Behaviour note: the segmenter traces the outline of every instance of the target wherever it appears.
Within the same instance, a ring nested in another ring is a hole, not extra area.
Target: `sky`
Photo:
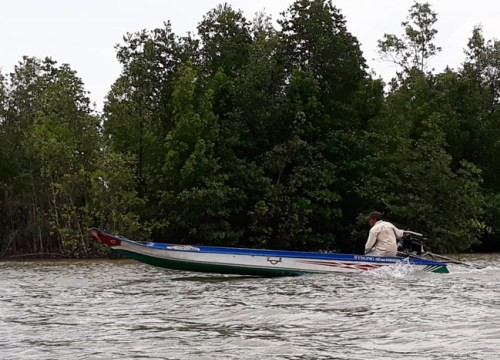
[[[248,21],[252,20],[257,12],[264,11],[275,21],[281,17],[280,13],[284,11],[292,4],[293,0],[185,0],[180,1],[166,0],[8,0],[2,2],[0,17],[0,72],[5,75],[10,74],[25,55],[40,58],[50,57],[59,64],[68,63],[82,80],[91,100],[99,112],[112,84],[120,75],[121,67],[116,58],[115,45],[121,43],[125,34],[162,27],[163,22],[171,21],[173,32],[180,36],[190,32],[195,33],[198,24],[208,12],[225,1],[236,10],[241,10]],[[465,59],[464,50],[475,26],[481,25],[485,39],[500,39],[500,0],[428,0],[438,19],[435,27],[438,31],[435,43],[443,49],[429,64],[438,72],[448,66],[457,70]],[[390,80],[397,70],[395,66],[380,60],[377,51],[377,42],[386,33],[401,35],[403,30],[401,23],[407,16],[414,0],[331,0],[346,18],[348,31],[357,37],[370,69],[386,80]]]

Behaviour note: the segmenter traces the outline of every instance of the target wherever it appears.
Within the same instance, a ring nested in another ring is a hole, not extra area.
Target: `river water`
[[[175,272],[130,261],[0,262],[0,359],[279,359],[500,359],[500,255],[474,257],[467,260],[480,269],[451,265],[451,274],[415,273],[409,267],[402,265],[359,274],[319,275],[277,278],[259,278]]]

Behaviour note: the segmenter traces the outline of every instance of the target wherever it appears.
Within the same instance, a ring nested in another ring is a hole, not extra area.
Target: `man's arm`
[[[377,233],[373,231],[370,230],[369,235],[367,241],[365,245],[365,254],[371,251],[376,242],[377,237]]]
[[[395,235],[398,240],[401,239],[404,235],[405,231],[397,228],[397,227],[394,226],[394,231]]]

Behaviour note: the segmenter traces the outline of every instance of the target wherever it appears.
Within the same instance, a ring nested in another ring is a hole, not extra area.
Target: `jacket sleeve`
[[[370,230],[369,235],[367,241],[365,245],[365,254],[371,251],[376,242],[378,232],[375,232]]]
[[[397,227],[393,226],[394,233],[396,237],[398,240],[402,238],[404,234],[404,230],[398,229]]]

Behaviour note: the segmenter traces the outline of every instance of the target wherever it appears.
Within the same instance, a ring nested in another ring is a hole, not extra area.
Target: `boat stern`
[[[427,271],[435,273],[449,273],[449,270],[446,264],[441,264],[443,265],[433,265],[426,267],[428,268],[424,270]]]

